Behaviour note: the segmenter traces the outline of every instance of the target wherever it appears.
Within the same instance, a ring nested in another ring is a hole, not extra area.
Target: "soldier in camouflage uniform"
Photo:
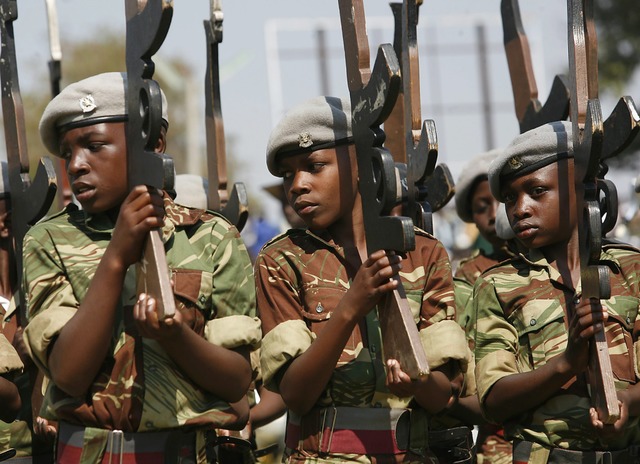
[[[487,417],[504,424],[505,434],[514,441],[513,463],[637,463],[640,439],[640,393],[638,381],[639,286],[640,252],[630,246],[611,243],[603,245],[600,262],[611,270],[611,299],[599,301],[581,298],[577,223],[581,218],[575,205],[578,192],[574,186],[574,167],[571,126],[568,122],[556,122],[539,127],[517,137],[501,156],[492,163],[488,174],[492,193],[505,204],[507,215],[518,240],[527,248],[528,252],[492,268],[482,274],[475,284],[473,301],[476,312],[476,378],[480,402]],[[588,344],[594,333],[604,328],[606,334],[621,411],[621,418],[614,425],[604,426],[592,408],[586,376],[589,353]]]
[[[429,416],[455,403],[461,380],[460,372],[468,361],[464,334],[456,322],[450,263],[443,246],[431,236],[416,230],[416,249],[403,256],[377,251],[367,258],[360,200],[357,184],[357,167],[351,129],[350,102],[333,97],[318,97],[305,102],[288,112],[272,132],[267,149],[267,164],[271,173],[283,178],[288,199],[309,229],[293,229],[271,241],[261,251],[255,266],[259,312],[263,323],[262,368],[266,387],[279,390],[289,409],[286,443],[286,462],[433,463],[439,461],[429,449],[428,436]],[[379,322],[374,309],[381,297],[396,286],[389,278],[399,272],[432,370],[427,379],[412,382],[395,360],[384,361]]]
[[[210,445],[214,427],[243,427],[249,411],[246,402],[234,404],[245,396],[252,374],[248,351],[260,341],[259,321],[255,316],[255,291],[250,260],[237,230],[216,213],[176,205],[168,194],[137,185],[129,192],[126,180],[126,73],[105,73],[71,84],[49,103],[40,122],[40,134],[47,149],[66,160],[73,192],[83,209],[72,206],[31,228],[24,241],[24,280],[27,296],[28,324],[24,334],[35,361],[50,379],[42,414],[59,421],[57,452],[59,462],[215,462]],[[161,229],[177,307],[175,316],[159,322],[153,298],[136,292],[135,264],[140,258],[144,239],[155,226]],[[164,151],[167,121],[166,107],[163,103],[163,127],[155,151]]]
[[[473,327],[471,326],[472,312],[471,296],[474,282],[483,271],[514,255],[508,249],[505,241],[496,234],[496,215],[499,203],[491,194],[487,175],[490,163],[503,152],[497,149],[476,156],[465,166],[456,183],[455,205],[458,216],[466,223],[473,223],[477,228],[480,235],[492,248],[488,252],[478,247],[469,258],[461,260],[454,275],[458,321],[465,330],[473,350]],[[504,439],[503,429],[498,424],[491,424],[481,419],[474,422],[478,425],[477,452],[477,459],[480,464],[507,464],[511,462],[511,443]],[[480,414],[476,392],[472,391],[465,401],[472,403],[471,410]],[[467,383],[475,384],[475,379],[471,379],[474,373],[468,373]]]

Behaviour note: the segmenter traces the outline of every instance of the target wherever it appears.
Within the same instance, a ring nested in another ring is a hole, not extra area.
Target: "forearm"
[[[444,409],[451,402],[453,392],[450,380],[445,373],[438,370],[432,370],[422,386],[416,392],[414,397],[417,403],[428,412],[432,414],[436,414]]]
[[[260,400],[250,411],[251,422],[254,428],[267,424],[283,415],[286,411],[286,406],[280,395],[265,388],[259,389]]]
[[[627,395],[628,399],[628,408],[629,416],[635,417],[640,415],[640,383],[629,386],[625,391]]]
[[[509,375],[497,381],[486,396],[485,406],[490,417],[498,422],[502,422],[512,417],[533,409],[537,407],[553,395],[576,374],[565,364],[560,354],[544,365],[532,371]]]
[[[476,394],[465,397],[459,398],[449,410],[449,412],[452,416],[457,418],[467,424],[479,425],[487,422],[485,418],[482,415],[477,395]]]
[[[236,402],[246,395],[251,381],[252,373],[248,352],[248,348],[233,350],[212,344],[185,325],[181,325],[180,329],[175,336],[160,342],[171,358],[184,372],[190,379],[203,389],[229,402]]]
[[[307,413],[317,402],[329,381],[345,346],[356,324],[355,320],[348,316],[345,312],[340,310],[340,303],[324,328],[311,345],[304,353],[293,360],[288,367],[280,383],[280,391],[283,399],[289,409],[301,415]]]
[[[16,417],[21,407],[21,401],[18,389],[16,385],[4,377],[0,377],[0,420],[7,423],[12,422]]]
[[[115,321],[115,312],[120,299],[126,268],[110,257],[107,249],[96,271],[85,297],[75,314],[64,327],[53,344],[49,356],[49,365],[53,382],[64,391],[73,396],[80,396],[88,390],[105,358],[109,349]]]

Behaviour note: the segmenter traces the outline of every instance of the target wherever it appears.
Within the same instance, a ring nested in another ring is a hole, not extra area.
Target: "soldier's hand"
[[[398,287],[398,282],[390,279],[402,269],[401,257],[392,252],[386,252],[383,250],[378,250],[370,255],[367,260],[363,263],[358,271],[348,292],[357,310],[359,316],[363,316],[371,310],[379,301],[382,296]]]
[[[142,253],[142,247],[148,234],[152,229],[162,227],[164,218],[163,198],[158,190],[144,186],[136,186],[128,195],[122,204],[120,209],[109,247],[116,251],[124,266],[129,266],[139,261]]]
[[[623,390],[617,392],[618,398],[618,403],[620,410],[620,417],[614,424],[604,424],[600,418],[596,409],[594,408],[590,408],[590,418],[592,426],[597,430],[598,434],[605,442],[619,436],[623,431],[628,421],[629,415],[629,408],[628,404],[630,400],[627,391]]]
[[[593,298],[589,299],[583,299],[575,308],[569,324],[569,329],[567,346],[564,355],[568,364],[572,368],[574,373],[579,373],[585,370],[589,361],[589,342],[596,332],[604,330],[604,325],[608,316],[606,309],[598,299]]]
[[[182,316],[179,310],[173,316],[162,320],[159,319],[156,310],[156,301],[153,297],[141,292],[134,306],[133,312],[134,318],[138,332],[142,337],[153,339],[159,341],[170,338],[183,329]]]

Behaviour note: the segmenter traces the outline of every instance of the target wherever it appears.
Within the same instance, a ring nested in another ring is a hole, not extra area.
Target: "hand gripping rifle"
[[[228,193],[227,179],[225,137],[220,94],[219,61],[218,45],[222,42],[223,32],[223,16],[221,0],[210,0],[210,7],[211,11],[210,20],[203,21],[207,40],[207,66],[205,80],[205,102],[206,130],[208,169],[208,207],[213,210],[218,211],[240,230],[245,226],[248,216],[248,202],[246,189],[243,183],[235,183],[232,192]]]
[[[362,0],[338,0],[340,12],[352,113],[352,129],[355,143],[366,238],[368,254],[383,249],[404,252],[415,248],[415,236],[411,219],[407,217],[387,216],[397,199],[397,187],[394,162],[388,151],[382,147],[385,136],[380,126],[391,112],[401,86],[400,67],[391,44],[384,44],[379,47],[373,70],[370,69],[369,48]],[[425,353],[401,283],[379,308],[379,314],[385,358],[393,358],[399,361],[403,369],[413,380],[430,373]]]
[[[0,28],[2,47],[0,58],[0,78],[2,82],[2,104],[5,139],[9,172],[9,181],[11,193],[11,216],[17,267],[18,283],[22,280],[23,261],[22,250],[24,237],[29,227],[45,216],[53,201],[57,190],[55,169],[52,160],[46,156],[40,159],[35,178],[32,183],[29,174],[29,160],[26,137],[23,105],[19,87],[13,26],[13,21],[18,18],[17,0],[0,0],[0,13],[2,17]],[[25,323],[24,288],[20,286],[19,294],[21,323]]]
[[[603,122],[600,104],[598,98],[597,43],[593,14],[593,0],[568,0],[568,25],[569,61],[571,77],[571,115],[575,161],[575,186],[584,188],[584,198],[579,204],[579,230],[582,294],[582,298],[610,299],[611,293],[608,267],[599,264],[603,235],[608,227],[613,227],[617,213],[617,202],[609,197],[615,192],[615,186],[602,178],[607,169],[602,164],[603,159],[624,148],[637,132],[629,121],[628,114],[632,111],[637,115],[631,99],[621,99],[626,106],[626,110],[619,105],[607,121]],[[591,345],[589,377],[592,388],[592,400],[600,418],[606,424],[614,423],[620,415],[605,330],[595,332]],[[603,226],[600,207],[600,195],[602,191],[609,199],[606,204],[607,219]],[[628,128],[620,132],[614,132],[614,127]],[[612,135],[607,135],[609,129]]]
[[[416,226],[433,234],[432,213],[444,207],[453,196],[455,191],[453,178],[448,167],[444,164],[436,165],[438,153],[438,145],[436,128],[434,120],[421,121],[420,77],[419,72],[419,54],[417,40],[417,27],[421,0],[404,0],[403,3],[390,3],[395,22],[394,49],[401,63],[402,86],[401,98],[398,98],[391,114],[385,123],[386,143],[396,162],[406,164],[407,200],[402,213],[411,218]]]
[[[128,156],[127,165],[128,185],[132,188],[138,185],[146,185],[157,189],[172,190],[174,182],[174,167],[172,158],[167,155],[153,152],[161,132],[162,99],[159,85],[152,78],[155,69],[152,57],[160,47],[166,36],[172,19],[173,5],[171,0],[125,0],[125,7],[127,22],[126,45],[126,56],[128,87],[127,94],[128,118],[126,135]],[[171,317],[175,312],[175,305],[162,237],[159,230],[152,230],[147,239],[142,260],[137,266],[138,292],[144,292],[156,298],[158,318]]]
[[[62,55],[59,34],[59,28],[56,4],[55,0],[45,0],[47,12],[49,38],[50,54],[51,58],[48,63],[51,93],[52,99],[60,93],[61,67],[61,63]],[[58,204],[61,209],[72,201],[72,192],[68,177],[66,174],[66,161],[60,158],[57,164],[58,180],[60,185],[58,197]]]

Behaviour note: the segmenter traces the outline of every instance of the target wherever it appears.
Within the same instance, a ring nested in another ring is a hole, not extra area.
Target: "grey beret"
[[[327,96],[322,96],[308,100],[289,110],[272,131],[267,146],[267,167],[273,175],[278,176],[276,161],[276,156],[290,156],[303,153],[307,153],[352,142],[351,117],[350,101],[346,99]]]
[[[488,175],[491,191],[495,198],[502,202],[504,201],[500,192],[504,181],[510,180],[532,172],[559,160],[573,157],[572,132],[571,123],[566,121],[556,121],[538,127],[517,136],[505,150],[502,155],[495,159],[490,166]]]
[[[0,175],[0,200],[6,196],[10,193],[10,184],[8,167],[8,163],[5,161],[0,161],[1,172]]]
[[[491,163],[503,150],[496,149],[478,155],[467,164],[461,173],[455,185],[455,194],[454,198],[457,214],[462,220],[468,223],[473,222],[473,218],[471,206],[471,196],[472,190],[478,178],[488,175],[488,170]]]
[[[509,222],[504,203],[500,203],[496,213],[495,225],[496,235],[503,240],[511,240],[515,238],[515,233],[511,227]]]
[[[69,85],[50,101],[44,111],[39,124],[40,135],[44,145],[50,153],[59,156],[59,134],[67,128],[84,126],[104,122],[114,122],[126,120],[127,111],[126,98],[126,92],[127,82],[126,73],[110,72],[92,76]],[[167,106],[167,101],[163,91],[161,89],[162,101],[162,119],[168,125]]]
[[[176,192],[175,202],[184,206],[201,209],[207,209],[208,201],[207,197],[208,187],[208,180],[198,175],[186,174],[175,175],[175,183],[174,187]]]

